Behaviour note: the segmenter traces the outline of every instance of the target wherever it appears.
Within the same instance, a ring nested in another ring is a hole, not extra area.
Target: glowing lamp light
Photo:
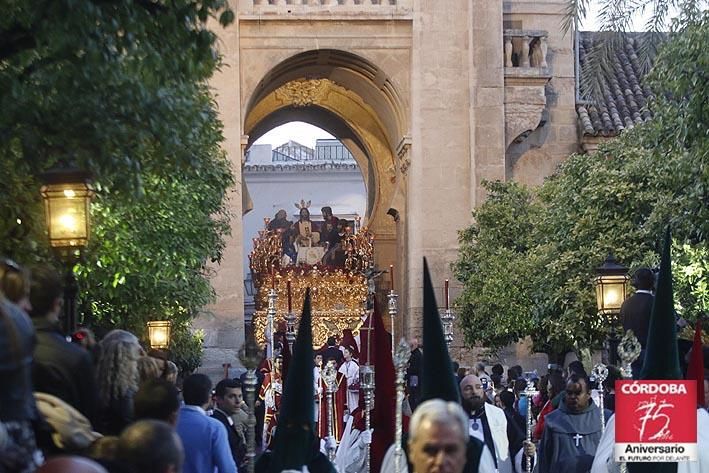
[[[56,248],[68,248],[81,249],[87,245],[90,233],[90,202],[94,194],[89,173],[73,168],[56,168],[40,176],[43,183],[41,191],[44,202],[48,233],[51,247]]]
[[[609,254],[603,265],[596,269],[597,275],[595,279],[596,294],[598,313],[605,315],[618,315],[622,304],[625,300],[627,296],[629,279],[628,274],[628,268],[618,263],[612,254]]]
[[[169,348],[171,329],[171,321],[166,320],[164,321],[151,321],[147,322],[149,339],[151,349],[161,350]]]

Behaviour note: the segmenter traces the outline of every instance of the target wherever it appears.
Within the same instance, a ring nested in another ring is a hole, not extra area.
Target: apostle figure
[[[359,403],[359,365],[353,358],[353,354],[354,348],[350,346],[345,346],[343,350],[344,361],[338,371],[346,377],[347,385],[346,407],[350,413],[356,409]]]
[[[267,228],[269,231],[286,230],[290,228],[292,224],[287,218],[287,213],[285,209],[280,209],[275,215],[273,220],[268,223]]]
[[[274,359],[272,371],[266,374],[259,393],[259,400],[263,402],[265,406],[265,411],[263,429],[263,444],[265,448],[271,448],[272,438],[278,422],[278,413],[280,409],[281,401],[281,396],[283,391],[282,380],[282,357],[279,355]]]
[[[560,403],[559,408],[549,413],[545,418],[545,426],[539,449],[539,473],[557,473],[561,472],[578,473],[590,471],[602,433],[600,410],[591,400],[590,388],[588,379],[582,375],[572,374],[568,379],[566,385],[566,396]]]

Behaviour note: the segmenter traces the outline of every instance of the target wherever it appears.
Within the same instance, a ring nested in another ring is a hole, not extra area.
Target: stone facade
[[[338,0],[239,0],[235,24],[217,31],[226,64],[212,82],[225,128],[226,146],[240,184],[244,152],[260,135],[277,125],[296,120],[308,121],[338,137],[351,151],[366,177],[368,201],[367,219],[376,236],[378,266],[396,265],[401,314],[396,333],[417,334],[421,326],[423,256],[427,258],[440,292],[446,278],[453,280],[450,265],[457,257],[458,231],[471,223],[471,211],[485,199],[482,180],[512,180],[538,185],[566,156],[580,149],[575,93],[573,36],[561,34],[564,0]],[[198,326],[209,327],[208,346],[217,357],[230,357],[243,339],[243,302],[242,187],[237,185],[230,200],[234,218],[228,250],[213,279],[219,301],[210,309],[211,319],[198,321]],[[465,355],[458,343],[453,352]],[[458,288],[452,287],[453,299]]]

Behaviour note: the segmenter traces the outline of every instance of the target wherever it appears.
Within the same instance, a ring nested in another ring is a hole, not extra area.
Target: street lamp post
[[[58,167],[50,170],[39,177],[42,182],[41,194],[43,198],[50,246],[65,266],[64,321],[64,333],[72,333],[76,326],[76,297],[78,293],[78,286],[74,274],[74,268],[81,255],[81,250],[86,247],[90,234],[90,201],[94,194],[91,184],[91,178],[89,173],[76,168],[66,167]]]
[[[609,362],[614,365],[617,365],[618,358],[617,352],[618,342],[617,325],[619,321],[620,309],[627,296],[629,276],[628,275],[628,268],[618,263],[612,254],[609,254],[603,264],[596,269],[597,276],[595,282],[597,304],[598,314],[604,317],[612,323],[608,340]]]

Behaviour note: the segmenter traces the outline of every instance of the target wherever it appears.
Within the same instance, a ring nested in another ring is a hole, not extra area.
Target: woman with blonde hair
[[[131,333],[124,330],[113,330],[106,335],[100,343],[100,356],[97,368],[97,382],[99,398],[99,430],[105,435],[118,435],[133,419],[133,398],[138,389],[139,381],[138,359],[144,354],[137,337]]]

